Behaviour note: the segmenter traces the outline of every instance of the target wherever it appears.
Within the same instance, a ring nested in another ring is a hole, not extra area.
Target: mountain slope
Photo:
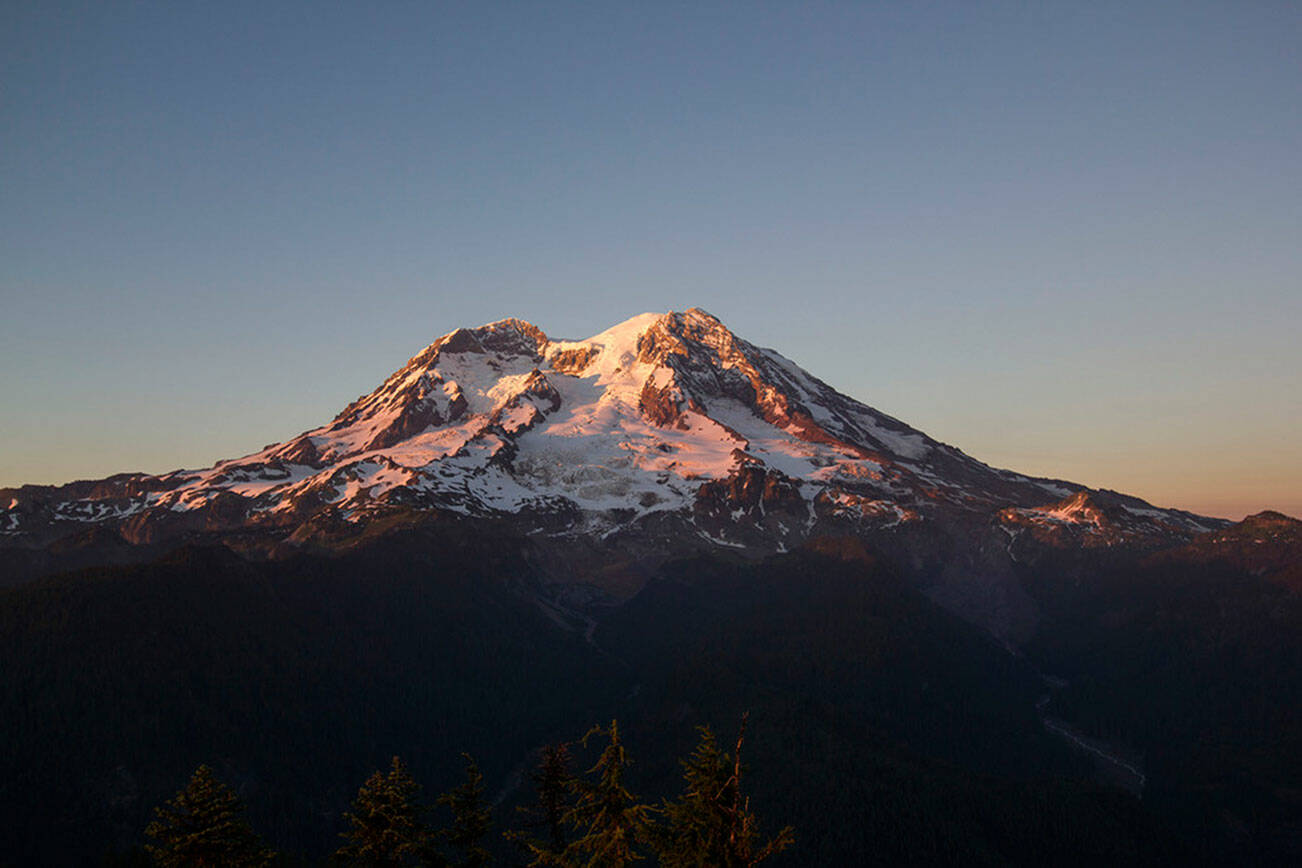
[[[161,475],[123,474],[101,480],[0,490],[0,546],[36,550],[91,529],[137,546],[210,534],[244,536],[234,547],[279,554],[306,546],[332,547],[370,525],[413,512],[514,518],[522,531],[601,541],[653,536],[649,550],[672,538],[676,549],[734,548],[756,555],[780,551],[825,532],[873,533],[915,523],[1002,525],[1013,533],[1030,526],[1072,526],[1104,543],[1182,541],[1219,523],[1178,511],[1157,509],[1135,498],[1111,497],[1109,534],[1098,535],[1095,515],[1054,508],[1053,503],[1081,495],[1084,487],[995,469],[829,387],[777,353],[745,342],[704,310],[641,315],[583,341],[553,340],[530,323],[509,319],[444,335],[325,425],[242,458]]]
[[[1296,864],[1302,852],[1302,708],[1302,601],[1297,580],[1302,559],[1302,522],[1276,513],[1263,513],[1198,537],[1187,544],[1140,557],[1116,558],[1094,550],[1024,562],[1023,585],[1039,606],[1041,625],[1020,650],[1036,667],[1055,676],[1049,713],[1068,720],[1081,732],[1141,758],[1148,780],[1143,801],[1190,830],[1189,840],[1218,862],[1253,861],[1257,864]]]
[[[349,801],[368,774],[399,753],[432,797],[459,779],[462,749],[475,756],[495,797],[498,828],[518,823],[513,802],[528,794],[522,776],[538,746],[580,736],[595,720],[621,719],[634,759],[630,785],[651,801],[674,794],[682,783],[676,758],[690,750],[698,723],[731,733],[743,710],[752,711],[748,752],[757,810],[772,823],[797,822],[799,844],[780,865],[895,864],[971,856],[966,864],[1042,864],[1085,852],[1137,864],[1159,831],[1133,799],[1086,784],[1048,779],[1081,768],[1037,722],[1033,673],[987,637],[935,606],[877,562],[835,559],[804,549],[754,562],[709,555],[666,564],[620,613],[587,637],[521,592],[534,577],[526,541],[497,531],[480,536],[422,528],[371,541],[342,556],[247,562],[222,549],[188,547],[154,564],[83,571],[0,593],[0,735],[8,749],[0,755],[0,853],[6,864],[90,864],[109,847],[137,844],[153,809],[202,762],[210,764],[247,799],[255,826],[276,845],[318,859],[335,848]]]

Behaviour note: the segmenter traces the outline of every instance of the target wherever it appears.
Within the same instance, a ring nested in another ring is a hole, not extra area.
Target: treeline
[[[498,835],[513,846],[517,864],[555,868],[613,868],[650,860],[667,868],[755,866],[792,845],[795,833],[789,825],[765,840],[743,788],[741,755],[747,723],[745,715],[731,753],[721,747],[709,727],[698,727],[699,743],[681,762],[684,784],[679,797],[656,804],[643,802],[625,783],[630,761],[616,721],[590,729],[577,744],[604,743],[600,755],[587,771],[576,771],[570,743],[546,746],[531,777],[534,800],[518,808],[513,828],[496,832],[478,764],[465,753],[465,780],[429,804],[422,799],[422,789],[398,756],[387,770],[374,772],[362,785],[344,818],[346,827],[328,864],[342,866],[433,866],[437,868],[480,868],[494,862],[491,850]],[[247,822],[241,800],[205,766],[200,766],[182,790],[158,809],[147,829],[146,861],[162,868],[189,866],[231,866],[238,868],[294,863],[294,859],[272,850]],[[431,822],[436,813],[443,817],[437,829]]]

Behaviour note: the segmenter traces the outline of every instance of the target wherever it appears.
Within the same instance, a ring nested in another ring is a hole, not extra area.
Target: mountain
[[[868,538],[928,572],[934,593],[998,632],[1015,633],[1031,618],[1015,590],[995,580],[1033,539],[1036,545],[1163,547],[1221,525],[1220,521],[1152,506],[1139,499],[991,467],[837,391],[776,352],[749,344],[701,309],[638,316],[585,340],[554,340],[530,323],[512,319],[448,333],[422,350],[372,392],[354,401],[327,424],[242,458],[161,475],[121,474],[101,480],[0,490],[0,546],[13,553],[10,583],[59,568],[152,557],[182,541],[215,538],[244,553],[283,558],[296,551],[337,551],[391,528],[439,517],[444,521],[505,520],[516,530],[548,540],[552,591],[563,599],[622,601],[641,586],[647,565],[694,552],[728,550],[759,558],[825,535]],[[956,548],[971,552],[999,551],[968,565],[935,555]],[[988,600],[963,600],[978,573]]]
[[[1271,512],[1234,524],[1155,506],[1125,494],[993,468],[831,388],[777,353],[744,341],[703,310],[640,315],[586,340],[557,340],[513,319],[445,334],[322,427],[210,468],[0,490],[0,813],[0,864],[87,864],[106,849],[135,847],[151,810],[204,761],[246,797],[256,825],[280,846],[317,859],[336,846],[341,814],[364,776],[399,753],[434,793],[458,775],[462,749],[474,754],[495,797],[497,823],[510,825],[535,751],[618,716],[637,760],[631,781],[652,800],[671,796],[699,723],[725,731],[748,710],[755,806],[775,823],[795,822],[799,844],[773,864],[1295,864],[1302,855],[1302,580],[1302,522]]]

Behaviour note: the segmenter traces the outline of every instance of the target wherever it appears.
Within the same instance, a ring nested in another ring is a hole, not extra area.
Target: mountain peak
[[[453,513],[469,516],[535,516],[528,521],[560,522],[568,535],[631,533],[648,526],[716,545],[772,550],[799,544],[811,534],[854,533],[949,515],[985,516],[1012,509],[1024,521],[1128,527],[1140,516],[1179,529],[1183,522],[1138,500],[995,470],[832,388],[776,352],[746,342],[710,313],[695,306],[684,311],[639,314],[584,340],[555,340],[529,321],[511,318],[445,333],[327,424],[254,454],[199,470],[131,477],[120,483],[21,491],[0,514],[0,534],[55,538],[80,524],[107,522],[129,536],[150,539],[191,532],[274,527],[294,540],[297,527],[362,525],[395,510]]]
[[[548,337],[540,328],[524,320],[513,318],[506,318],[474,328],[458,328],[442,336],[410,360],[407,367],[431,364],[439,353],[473,353],[500,352],[539,355],[548,342]]]
[[[689,330],[698,333],[720,329],[728,331],[720,319],[702,308],[693,306],[684,311],[670,311],[663,315],[663,321],[675,328]]]
[[[1302,527],[1302,520],[1295,518],[1274,510],[1265,510],[1248,516],[1243,519],[1242,524],[1259,527],[1294,528]]]

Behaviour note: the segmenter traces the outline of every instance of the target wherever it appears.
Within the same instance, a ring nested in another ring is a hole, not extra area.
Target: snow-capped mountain
[[[364,525],[396,511],[432,511],[471,516],[523,516],[551,534],[608,537],[669,520],[708,545],[775,550],[836,526],[875,531],[956,513],[987,518],[1016,532],[1062,528],[1109,543],[1146,536],[1184,535],[1213,527],[1213,521],[1111,495],[1107,522],[1081,486],[994,469],[828,386],[773,350],[752,346],[702,309],[636,316],[586,340],[554,340],[533,325],[513,318],[445,334],[327,424],[242,458],[162,475],[125,474],[98,481],[0,490],[0,532],[11,543],[42,544],[90,526],[113,527],[131,542],[150,542],[185,533],[266,529],[295,542],[331,524]]]

